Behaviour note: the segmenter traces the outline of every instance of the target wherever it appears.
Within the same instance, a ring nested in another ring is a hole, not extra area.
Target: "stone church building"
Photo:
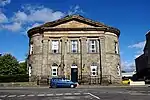
[[[50,77],[48,78],[57,77],[65,77],[70,79],[75,82],[96,83],[100,83],[107,81],[113,83],[120,83],[121,81],[120,59],[119,46],[119,42],[118,40],[120,33],[118,29],[105,25],[102,23],[94,21],[90,19],[85,18],[80,15],[69,15],[65,17],[52,22],[48,22],[40,26],[32,28],[28,31],[29,43],[29,51],[28,62],[30,81],[34,81],[38,79],[42,79],[42,77]]]

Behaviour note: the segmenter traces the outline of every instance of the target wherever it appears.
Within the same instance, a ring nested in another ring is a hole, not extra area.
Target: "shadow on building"
[[[148,52],[150,49],[150,31],[148,31],[146,35],[146,42],[143,52],[144,50],[144,53],[135,59],[136,68],[137,74],[136,73],[137,80],[143,80],[147,82],[148,81],[150,81],[150,52]]]

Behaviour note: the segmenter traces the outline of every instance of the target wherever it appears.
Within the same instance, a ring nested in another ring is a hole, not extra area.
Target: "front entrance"
[[[78,70],[77,66],[71,66],[71,81],[74,82],[78,82]]]

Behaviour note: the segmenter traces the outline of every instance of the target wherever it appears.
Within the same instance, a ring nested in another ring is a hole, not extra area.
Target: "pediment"
[[[81,22],[73,20],[71,21],[60,24],[54,27],[57,28],[90,28],[94,27],[94,26]]]
[[[95,27],[109,27],[107,26],[102,23],[91,20],[83,17],[84,16],[77,15],[73,15],[71,16],[67,16],[58,20],[46,23],[43,25],[41,26],[48,27],[65,28],[83,28],[86,27],[84,28],[88,27],[86,28],[92,27],[90,28]]]

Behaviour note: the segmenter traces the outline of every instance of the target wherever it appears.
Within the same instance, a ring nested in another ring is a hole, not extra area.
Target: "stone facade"
[[[86,77],[94,78],[96,79],[100,79],[100,83],[102,83],[104,79],[111,80],[112,83],[120,83],[121,81],[120,60],[119,47],[119,43],[118,39],[120,34],[120,32],[118,29],[107,26],[101,23],[90,20],[83,17],[79,15],[70,15],[56,21],[46,23],[38,27],[33,28],[28,31],[29,41],[29,45],[30,49],[29,51],[28,64],[30,68],[31,66],[31,81],[35,81],[38,77],[46,76],[44,77],[53,77],[52,74],[52,66],[57,66],[58,68],[57,77],[62,76],[72,79],[71,77],[74,77],[71,70],[73,65],[77,66],[77,74],[78,80],[83,80],[85,76]],[[58,52],[56,53],[52,52],[52,44],[53,40],[59,41],[58,42]],[[96,46],[91,48],[96,48],[94,52],[89,52],[89,41],[92,41],[91,40],[95,41]],[[73,53],[72,50],[72,40],[76,40],[77,42],[77,52]],[[91,66],[97,66],[96,69],[96,75],[92,76],[91,75]],[[32,44],[32,49],[31,47]]]

